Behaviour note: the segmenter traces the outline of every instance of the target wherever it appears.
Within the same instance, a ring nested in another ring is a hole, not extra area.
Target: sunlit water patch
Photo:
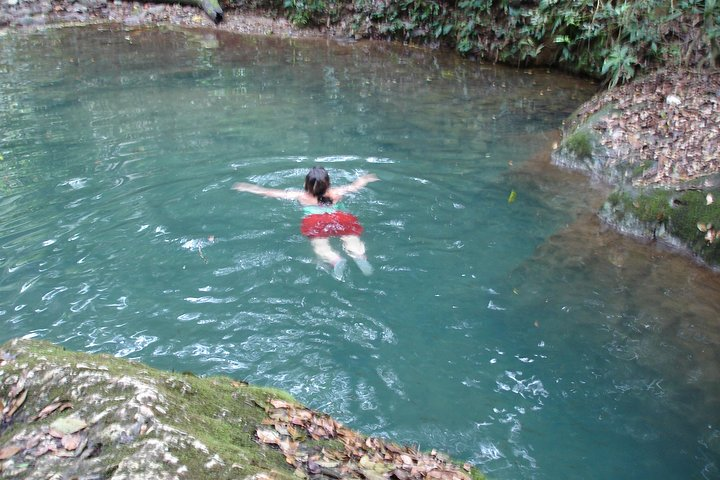
[[[716,275],[660,248],[641,245],[604,230],[591,215],[602,196],[580,177],[551,168],[546,162],[560,122],[594,91],[592,84],[539,70],[509,70],[461,60],[445,53],[371,43],[340,46],[326,42],[226,36],[215,32],[188,34],[107,28],[6,35],[1,40],[0,280],[2,339],[32,334],[73,348],[136,359],[164,368],[230,376],[280,388],[364,432],[446,452],[478,464],[495,478],[717,478],[720,448],[718,359],[720,283]],[[242,180],[276,188],[299,188],[308,167],[322,163],[338,185],[371,171],[383,179],[348,199],[347,207],[361,219],[374,274],[367,278],[351,264],[343,281],[336,281],[316,260],[298,228],[302,211],[294,204],[232,192],[232,183]]]

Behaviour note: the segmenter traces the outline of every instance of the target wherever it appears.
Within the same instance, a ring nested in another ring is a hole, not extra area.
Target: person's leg
[[[348,235],[340,237],[343,243],[343,248],[351,257],[356,258],[364,258],[366,250],[365,246],[359,236],[355,235]]]
[[[341,280],[346,262],[331,246],[328,238],[313,238],[309,240],[317,257],[324,262],[332,266],[333,266],[333,275],[337,278]]]
[[[353,259],[364,274],[369,276],[372,272],[372,267],[366,259],[366,248],[359,236],[354,235],[341,236],[344,249]]]
[[[331,246],[328,238],[313,238],[309,240],[317,257],[323,261],[332,265],[335,265],[342,258]]]

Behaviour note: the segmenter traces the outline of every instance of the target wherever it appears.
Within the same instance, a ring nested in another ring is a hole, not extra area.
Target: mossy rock
[[[256,387],[225,377],[200,377],[187,373],[170,373],[112,356],[72,352],[44,341],[17,339],[0,346],[0,406],[3,412],[0,427],[0,477],[10,479],[81,478],[221,479],[285,479],[310,478],[318,472],[339,478],[371,478],[379,472],[402,470],[405,459],[410,458],[413,468],[423,466],[427,471],[465,480],[485,478],[478,470],[468,465],[458,465],[436,453],[427,454],[355,433],[323,414],[308,409],[280,390]]]
[[[593,148],[593,141],[590,132],[586,129],[576,131],[565,140],[565,146],[572,154],[581,159],[587,159],[592,158]]]
[[[583,172],[593,178],[608,183],[621,184],[630,183],[637,174],[635,170],[635,165],[611,156],[611,152],[604,146],[603,138],[595,126],[613,113],[612,105],[608,105],[580,122],[576,113],[571,118],[563,131],[563,138],[558,147],[552,154],[552,160],[553,164],[566,168]]]
[[[714,200],[720,197],[720,189],[700,189],[678,190],[659,188],[650,188],[639,192],[619,190],[610,195],[600,214],[602,218],[622,232],[655,240],[660,240],[675,246],[685,249],[709,265],[715,267],[720,266],[720,234],[715,233],[720,231],[720,203]]]
[[[254,438],[255,430],[267,416],[264,407],[269,398],[291,398],[281,391],[254,387],[225,377],[202,378],[156,370],[141,364],[106,355],[94,355],[68,351],[51,343],[29,340],[14,340],[1,347],[2,360],[0,394],[5,405],[17,403],[21,394],[25,397],[13,414],[4,416],[0,434],[0,445],[23,447],[0,464],[3,478],[45,478],[54,473],[64,477],[101,478],[165,478],[220,479],[243,478],[266,472],[273,472],[274,478],[294,478],[280,452],[259,446]],[[61,447],[76,440],[53,432],[53,422],[64,418],[73,418],[88,425],[77,435],[81,444],[70,450]],[[43,417],[42,412],[57,403],[68,405],[66,409],[56,408]]]

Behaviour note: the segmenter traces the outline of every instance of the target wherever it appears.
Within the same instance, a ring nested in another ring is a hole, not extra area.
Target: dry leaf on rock
[[[27,390],[22,390],[8,405],[8,410],[5,416],[6,419],[10,419],[24,403],[26,399],[28,394]]]
[[[61,412],[67,409],[72,408],[72,404],[69,402],[55,402],[48,405],[41,410],[36,416],[31,419],[31,421],[36,421],[44,418],[48,416],[56,411]]]
[[[61,449],[58,449],[54,451],[53,450],[53,454],[58,457],[62,457],[67,458],[76,456],[76,454],[74,451],[70,451]]]
[[[71,435],[66,435],[62,437],[61,442],[62,445],[66,450],[71,451],[76,450],[80,444],[82,440],[82,436],[78,434],[69,434]]]
[[[280,399],[271,399],[269,402],[272,406],[276,408],[293,409],[296,407],[295,406],[288,402]]]
[[[33,451],[32,454],[35,457],[39,457],[47,453],[50,449],[49,445],[43,445],[38,448],[38,449]]]
[[[21,374],[11,389],[9,393],[9,397],[15,397],[19,395],[25,388],[26,380],[27,378],[25,374]]]
[[[39,435],[38,435],[31,437],[27,440],[25,445],[25,449],[29,450],[35,447],[39,444],[43,437]]]
[[[0,449],[0,460],[6,460],[12,457],[16,454],[22,450],[22,447],[16,445],[12,445],[10,446],[4,447]]]
[[[256,433],[257,437],[262,443],[269,444],[274,444],[279,445],[280,441],[280,436],[276,431],[268,429],[258,429]]]
[[[470,478],[462,469],[470,470],[468,465],[461,467],[451,463],[446,455],[434,451],[432,455],[422,454],[411,448],[388,443],[373,437],[365,437],[344,427],[330,417],[289,403],[283,400],[269,400],[267,411],[268,417],[261,422],[268,427],[257,428],[256,435],[261,443],[277,445],[284,455],[287,463],[295,467],[295,475],[300,478],[316,475],[332,478],[363,478],[371,480],[390,478],[404,480],[432,477],[450,480],[466,480]],[[309,434],[313,439],[337,438],[342,444],[340,450],[321,448],[303,443]]]

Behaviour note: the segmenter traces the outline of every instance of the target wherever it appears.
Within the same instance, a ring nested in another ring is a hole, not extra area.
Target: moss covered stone
[[[593,151],[591,135],[585,130],[578,130],[567,138],[565,142],[566,147],[575,155],[579,158],[588,158],[592,157],[592,153]]]
[[[623,232],[662,241],[686,249],[711,266],[720,266],[720,237],[717,233],[720,229],[720,204],[713,199],[720,197],[720,190],[691,189],[682,191],[660,188],[651,188],[635,193],[623,190],[619,190],[610,195],[601,213],[602,218]]]
[[[165,372],[116,357],[72,352],[46,342],[25,339],[11,341],[0,347],[0,406],[3,412],[0,427],[0,477],[12,479],[80,478],[137,479],[287,479],[308,478],[319,472],[340,478],[372,478],[379,470],[386,473],[405,468],[395,458],[410,459],[413,468],[421,469],[425,474],[405,478],[424,478],[436,474],[447,475],[439,478],[479,479],[483,475],[469,465],[459,466],[434,454],[424,454],[352,432],[325,415],[306,409],[282,391],[252,386],[226,377],[203,377]]]

